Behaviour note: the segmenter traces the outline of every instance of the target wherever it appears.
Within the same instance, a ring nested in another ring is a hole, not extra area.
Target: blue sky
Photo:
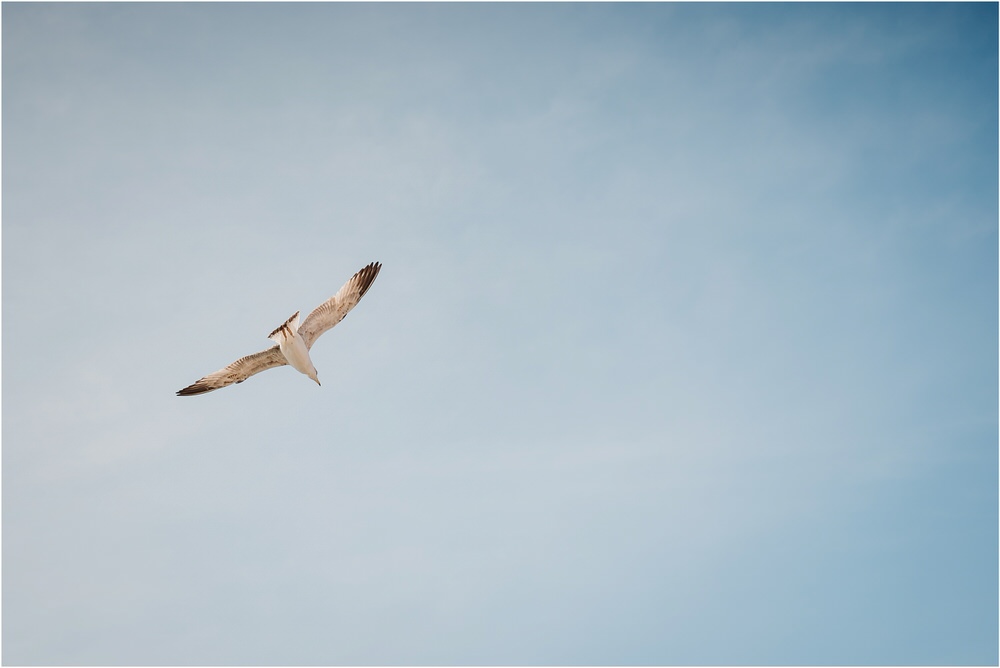
[[[995,664],[998,659],[997,5],[635,4],[3,4],[3,661],[8,664]],[[285,366],[207,396],[176,398],[175,390],[269,343],[264,337],[295,310],[309,311],[372,259],[385,266],[365,300],[312,350],[322,388]]]

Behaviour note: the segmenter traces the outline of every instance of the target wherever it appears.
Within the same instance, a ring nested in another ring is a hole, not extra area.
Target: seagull
[[[318,337],[338,324],[366,293],[378,274],[382,264],[377,262],[372,262],[352,276],[335,295],[313,310],[300,326],[298,311],[267,337],[278,344],[263,351],[243,357],[224,368],[200,379],[193,384],[177,392],[177,396],[190,396],[210,392],[232,384],[241,383],[251,376],[271,368],[288,364],[320,385],[317,372],[309,356],[309,351]]]

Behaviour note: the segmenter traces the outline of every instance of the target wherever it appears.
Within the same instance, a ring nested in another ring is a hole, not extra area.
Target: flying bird
[[[288,364],[320,385],[318,374],[310,359],[309,351],[318,337],[338,324],[366,293],[378,274],[382,264],[373,261],[350,278],[335,295],[312,311],[300,327],[298,311],[267,337],[278,344],[263,351],[243,357],[224,368],[200,379],[193,384],[177,392],[177,396],[188,396],[206,393],[233,384],[241,383],[251,376],[266,370]]]

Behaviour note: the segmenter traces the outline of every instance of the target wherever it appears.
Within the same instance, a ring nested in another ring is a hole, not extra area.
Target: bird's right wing
[[[228,366],[197,381],[193,384],[177,392],[177,396],[190,396],[209,392],[233,384],[240,383],[253,375],[269,369],[287,364],[285,357],[281,352],[279,346],[273,346],[272,348],[250,355],[241,358]]]
[[[345,283],[335,295],[313,310],[297,330],[302,337],[307,348],[311,348],[317,338],[340,322],[353,307],[357,304],[367,291],[378,274],[382,264],[377,262],[373,262],[360,270]]]

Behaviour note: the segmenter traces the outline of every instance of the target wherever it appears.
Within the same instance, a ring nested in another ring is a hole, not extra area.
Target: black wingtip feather
[[[216,389],[220,389],[217,387],[212,387],[200,380],[193,384],[176,392],[176,396],[193,396],[210,392]]]
[[[354,278],[359,278],[359,299],[364,296],[377,276],[381,268],[381,262],[373,262],[368,265],[356,273]]]

